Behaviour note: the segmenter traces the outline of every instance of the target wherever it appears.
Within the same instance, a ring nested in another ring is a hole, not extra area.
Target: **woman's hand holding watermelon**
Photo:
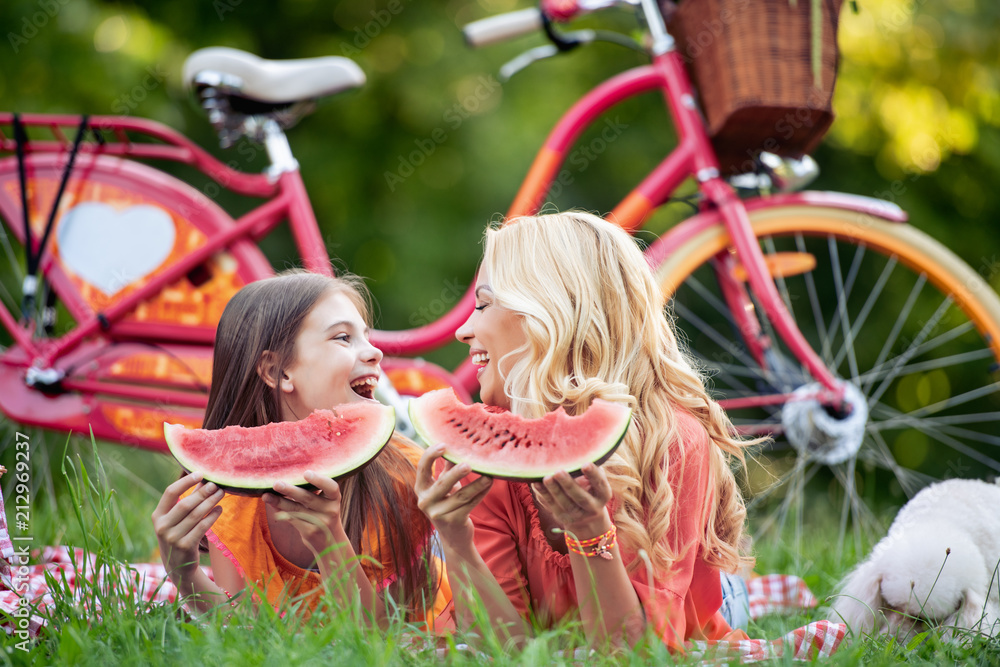
[[[612,497],[611,488],[603,469],[589,462],[582,467],[583,476],[575,479],[564,471],[548,476],[540,483],[531,484],[535,497],[552,515],[565,531],[581,539],[589,538],[606,532],[610,527],[610,519],[605,507]]]
[[[462,487],[461,480],[472,471],[468,464],[455,465],[447,461],[443,471],[436,478],[433,471],[436,460],[443,456],[445,447],[442,443],[425,450],[418,464],[415,488],[418,500],[418,506],[430,519],[445,545],[465,547],[473,544],[474,528],[469,514],[485,497],[492,485],[492,478],[482,476]]]
[[[439,444],[425,450],[418,464],[415,484],[418,506],[429,518],[440,536],[452,584],[457,615],[463,624],[471,625],[475,617],[468,605],[471,591],[475,591],[488,616],[500,632],[507,632],[516,645],[520,645],[530,634],[528,627],[509,600],[475,546],[474,540],[475,528],[469,514],[487,495],[493,485],[492,477],[481,476],[463,486],[461,482],[471,471],[470,465],[463,463],[456,466],[448,461],[436,478],[434,472],[435,462],[445,454],[445,445]]]

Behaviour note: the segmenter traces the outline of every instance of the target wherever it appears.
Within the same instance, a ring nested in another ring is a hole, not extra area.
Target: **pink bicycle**
[[[843,488],[842,529],[848,517],[867,518],[858,483],[885,484],[882,468],[909,494],[930,478],[1000,471],[992,424],[999,415],[1000,300],[982,277],[938,242],[906,224],[904,211],[885,201],[832,192],[779,192],[790,161],[760,160],[769,170],[735,179],[759,188],[765,179],[780,193],[742,198],[723,177],[683,61],[653,0],[545,0],[540,7],[482,20],[467,29],[469,40],[480,45],[544,29],[555,43],[528,52],[515,67],[602,37],[592,30],[558,33],[552,24],[616,5],[637,6],[647,30],[651,64],[616,75],[575,103],[552,130],[507,215],[536,212],[580,134],[612,106],[642,93],[662,93],[678,135],[678,145],[608,216],[626,229],[635,230],[690,177],[698,184],[698,210],[646,249],[690,350],[714,376],[714,391],[742,431],[775,436],[769,474],[752,471],[748,484],[758,498],[801,487],[820,470],[830,470]],[[0,408],[12,421],[163,450],[162,421],[199,425],[206,397],[215,324],[228,298],[243,285],[274,273],[255,242],[286,218],[305,268],[328,273],[330,262],[284,130],[309,110],[311,100],[363,84],[365,75],[349,60],[336,57],[297,61],[267,61],[230,49],[207,49],[192,55],[184,69],[225,145],[245,135],[265,145],[271,163],[265,174],[231,170],[184,137],[160,124],[133,118],[0,114],[0,204],[0,242],[22,289],[20,306],[9,292],[0,314],[7,339],[0,342]],[[468,362],[449,372],[411,357],[449,342],[474,305],[468,292],[442,319],[412,330],[373,332],[372,341],[386,352],[385,372],[403,395],[449,385],[470,393],[476,384]],[[194,188],[139,161],[172,160],[195,167],[229,190],[265,201],[236,220]],[[773,520],[783,524],[797,494],[786,493]]]

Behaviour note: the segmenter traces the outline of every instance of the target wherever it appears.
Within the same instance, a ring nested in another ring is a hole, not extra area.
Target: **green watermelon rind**
[[[448,452],[447,447],[442,458],[454,464],[469,463],[473,473],[494,478],[519,482],[532,482],[539,481],[552,474],[564,470],[573,477],[582,475],[582,467],[590,461],[599,467],[612,456],[626,435],[631,422],[632,412],[629,408],[620,427],[615,434],[608,438],[605,447],[594,448],[599,452],[596,458],[586,457],[569,463],[564,467],[549,469],[538,469],[529,471],[504,469],[466,460]],[[420,411],[423,404],[419,397],[410,401],[408,411],[412,425],[417,433],[416,443],[425,449],[439,443],[432,442],[433,438]],[[446,392],[450,390],[443,389],[438,391]],[[454,401],[458,402],[457,396]]]
[[[297,476],[276,476],[259,480],[227,475],[219,471],[205,470],[205,466],[198,464],[185,455],[172,439],[172,434],[192,431],[182,425],[164,422],[164,435],[170,452],[185,471],[198,470],[202,472],[204,481],[209,481],[229,492],[241,495],[260,495],[271,490],[277,481],[283,481],[291,485],[311,489],[315,488],[305,480],[301,473]],[[395,426],[395,409],[390,406],[383,406],[382,417],[377,425],[380,430],[370,439],[373,444],[370,448],[358,448],[359,454],[346,463],[338,462],[337,466],[324,469],[317,467],[312,469],[318,474],[333,479],[344,478],[356,473],[378,456],[391,439]]]

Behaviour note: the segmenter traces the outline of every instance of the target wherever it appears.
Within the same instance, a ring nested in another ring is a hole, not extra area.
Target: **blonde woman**
[[[673,650],[689,639],[735,639],[747,636],[730,628],[721,615],[720,571],[734,571],[745,562],[738,549],[746,515],[741,495],[728,464],[731,456],[741,460],[743,446],[721,408],[707,395],[702,378],[679,349],[671,323],[663,314],[661,295],[643,255],[625,231],[593,215],[575,212],[516,219],[486,234],[484,257],[476,288],[476,309],[457,333],[477,366],[482,402],[534,419],[562,405],[571,414],[583,412],[595,397],[632,406],[634,420],[621,446],[601,468],[589,464],[577,480],[562,472],[531,485],[483,478],[470,479],[468,465],[448,466],[434,479],[434,465],[448,445],[441,442],[425,452],[418,466],[416,488],[419,504],[438,530],[451,577],[460,626],[470,627],[469,599],[480,597],[492,621],[520,642],[530,633],[529,618],[544,627],[577,613],[591,645],[634,643],[649,626]]]

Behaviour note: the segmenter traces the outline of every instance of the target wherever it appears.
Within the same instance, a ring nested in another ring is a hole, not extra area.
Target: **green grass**
[[[136,598],[109,576],[105,585],[77,585],[75,598],[67,594],[66,583],[53,578],[57,604],[50,614],[48,629],[22,652],[10,637],[0,649],[0,665],[84,664],[88,665],[261,664],[372,665],[506,664],[547,665],[593,664],[634,665],[698,662],[690,658],[670,656],[654,637],[629,651],[595,653],[582,660],[562,653],[564,647],[585,644],[579,625],[571,624],[540,632],[521,651],[510,651],[480,612],[481,653],[455,649],[468,638],[454,637],[445,659],[437,649],[449,648],[442,639],[436,645],[397,617],[385,633],[366,629],[357,606],[333,604],[304,623],[291,614],[282,619],[264,605],[254,610],[247,602],[194,618],[177,605],[150,605]],[[31,442],[32,547],[58,543],[87,549],[112,576],[128,563],[158,560],[149,517],[164,487],[178,475],[178,468],[169,458],[115,445],[93,444],[83,439],[66,440],[54,434],[22,429]],[[822,519],[806,523],[799,549],[778,541],[756,545],[758,571],[800,574],[820,600],[832,593],[840,577],[854,562],[853,541],[848,538],[843,555],[830,547],[835,521]],[[964,645],[947,644],[934,631],[904,645],[887,638],[871,638],[842,648],[827,663],[836,665],[953,664],[1000,665],[1000,641],[967,637]],[[750,636],[774,639],[821,616],[817,611],[807,611],[789,616],[769,616],[751,624]],[[14,430],[0,424],[0,462],[13,470]],[[4,499],[11,497],[13,474],[4,478]],[[98,618],[94,611],[98,606],[106,611]]]

